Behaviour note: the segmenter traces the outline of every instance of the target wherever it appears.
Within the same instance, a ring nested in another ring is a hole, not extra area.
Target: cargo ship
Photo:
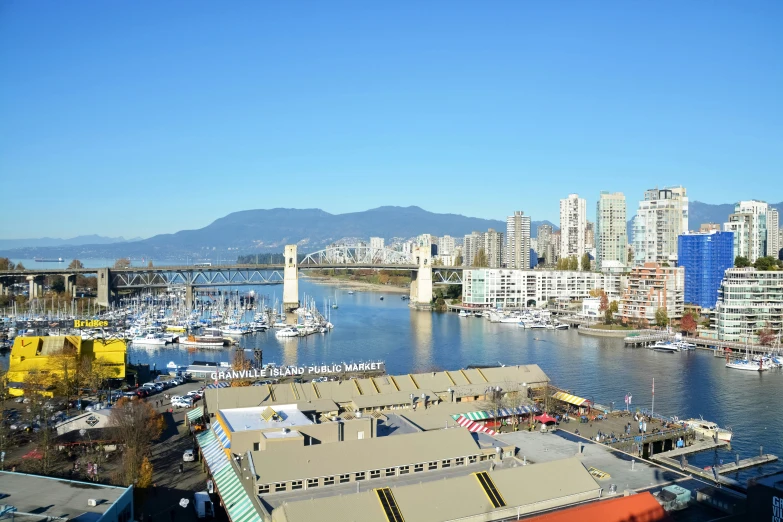
[[[56,262],[61,263],[59,262],[64,262],[64,258],[58,257],[60,258],[52,259],[38,258],[34,258],[35,263],[36,262]]]

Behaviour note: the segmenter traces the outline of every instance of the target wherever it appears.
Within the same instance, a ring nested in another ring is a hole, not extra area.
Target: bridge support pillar
[[[64,276],[63,274],[64,286],[64,293],[66,294],[70,294],[72,290],[71,289],[72,283],[71,281],[73,276],[66,274]]]
[[[190,284],[186,285],[185,303],[188,310],[193,310],[195,302],[194,300],[193,285]]]
[[[27,276],[27,280],[29,284],[28,294],[28,298],[31,299],[35,297],[36,289],[36,285],[34,276]]]
[[[97,270],[97,299],[96,301],[99,306],[109,307],[110,303],[111,293],[110,270],[107,268],[101,268]]]
[[[416,263],[418,265],[418,269],[412,273],[412,277],[410,289],[410,301],[412,307],[426,309],[431,308],[433,295],[432,270],[432,265],[431,252],[429,247],[422,247],[416,246],[413,251],[413,256]]]
[[[285,311],[290,311],[299,308],[298,289],[298,270],[297,249],[297,245],[286,245],[284,253],[285,257],[283,292],[283,304]]]

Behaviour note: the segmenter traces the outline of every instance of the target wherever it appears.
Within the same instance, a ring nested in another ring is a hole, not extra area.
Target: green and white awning
[[[191,410],[186,413],[186,416],[189,422],[191,423],[199,421],[204,415],[203,406],[199,406]]]
[[[521,415],[540,412],[540,410],[535,406],[520,406],[522,407],[508,408],[502,408],[496,411],[495,410],[481,411],[474,411],[452,415],[452,418],[456,420],[461,416],[463,416],[473,421],[478,421],[490,419],[494,419],[497,412],[497,418],[509,417],[515,415]]]
[[[232,466],[229,465],[224,467],[217,473],[213,475],[216,484],[224,505],[232,522],[239,522],[262,521],[246,491]]]

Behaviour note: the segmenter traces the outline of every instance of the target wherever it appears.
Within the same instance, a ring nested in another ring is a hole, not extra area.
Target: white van
[[[214,518],[214,513],[213,504],[207,491],[202,491],[194,493],[194,507],[196,512],[197,518]]]

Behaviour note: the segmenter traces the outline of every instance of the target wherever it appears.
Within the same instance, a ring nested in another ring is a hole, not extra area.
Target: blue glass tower
[[[680,235],[678,239],[678,265],[685,268],[685,292],[684,299],[685,303],[697,305],[703,308],[714,308],[717,301],[718,290],[726,269],[730,268],[734,265],[733,250],[733,232],[718,232],[685,234]]]

